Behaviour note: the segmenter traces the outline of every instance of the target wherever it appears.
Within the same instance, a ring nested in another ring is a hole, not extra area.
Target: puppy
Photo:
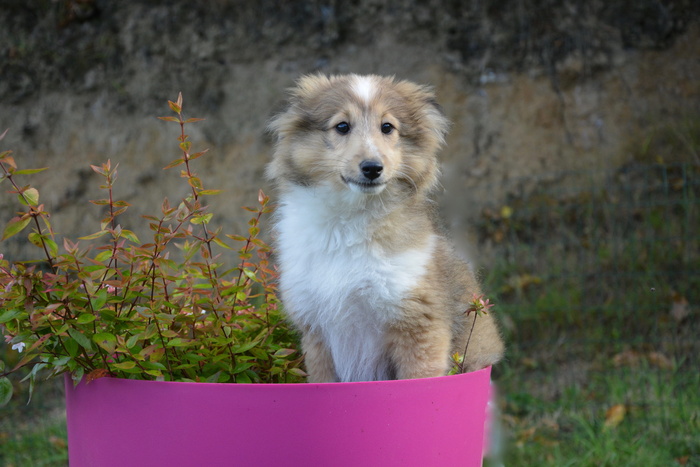
[[[276,137],[275,153],[266,173],[280,192],[275,224],[281,295],[288,317],[302,333],[302,347],[310,382],[360,381],[433,377],[446,374],[451,366],[450,355],[463,352],[474,323],[464,367],[472,371],[495,363],[502,358],[503,345],[493,317],[466,313],[474,294],[480,294],[480,287],[469,266],[456,257],[449,244],[435,226],[434,204],[429,198],[438,181],[437,152],[443,142],[449,124],[428,87],[378,76],[330,76],[315,75],[302,77],[292,91],[289,107],[270,122],[270,130]]]

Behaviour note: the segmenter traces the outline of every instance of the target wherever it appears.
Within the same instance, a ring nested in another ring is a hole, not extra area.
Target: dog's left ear
[[[435,136],[440,146],[442,146],[445,142],[445,137],[450,127],[450,123],[444,113],[443,109],[438,103],[432,90],[429,90],[425,100],[424,117],[427,127],[431,129]]]
[[[403,96],[404,100],[410,108],[408,113],[413,121],[411,129],[415,138],[414,142],[420,147],[422,152],[434,154],[445,142],[445,137],[449,128],[450,124],[441,107],[437,102],[434,91],[430,87],[415,84],[408,81],[402,81],[396,84],[397,91]]]

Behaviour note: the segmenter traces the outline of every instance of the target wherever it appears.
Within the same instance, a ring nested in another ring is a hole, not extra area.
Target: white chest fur
[[[384,357],[383,336],[387,323],[400,317],[399,303],[423,275],[432,255],[435,239],[431,237],[423,244],[399,253],[390,253],[371,241],[373,231],[378,224],[382,204],[366,195],[348,191],[339,193],[329,188],[305,188],[299,187],[285,193],[277,212],[278,258],[281,270],[280,286],[287,313],[294,322],[322,334],[332,353],[338,377],[343,381],[386,379],[389,375],[388,363]]]

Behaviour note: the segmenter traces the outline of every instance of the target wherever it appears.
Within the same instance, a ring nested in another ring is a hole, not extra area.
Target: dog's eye
[[[381,126],[381,130],[383,134],[389,134],[394,130],[394,126],[392,124],[388,123],[383,123]]]
[[[335,127],[336,131],[341,134],[347,134],[350,130],[350,125],[346,122],[340,122],[342,123],[338,123]]]

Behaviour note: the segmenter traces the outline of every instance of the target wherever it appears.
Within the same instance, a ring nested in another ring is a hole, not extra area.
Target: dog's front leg
[[[309,375],[307,379],[309,383],[337,382],[338,380],[330,350],[325,343],[319,333],[311,331],[303,332],[302,343],[302,349],[304,353],[306,370]]]
[[[450,325],[435,319],[427,314],[419,313],[410,320],[394,323],[389,329],[387,335],[387,345],[392,363],[396,371],[396,379],[410,379],[443,376],[449,369],[449,356],[451,337]]]

